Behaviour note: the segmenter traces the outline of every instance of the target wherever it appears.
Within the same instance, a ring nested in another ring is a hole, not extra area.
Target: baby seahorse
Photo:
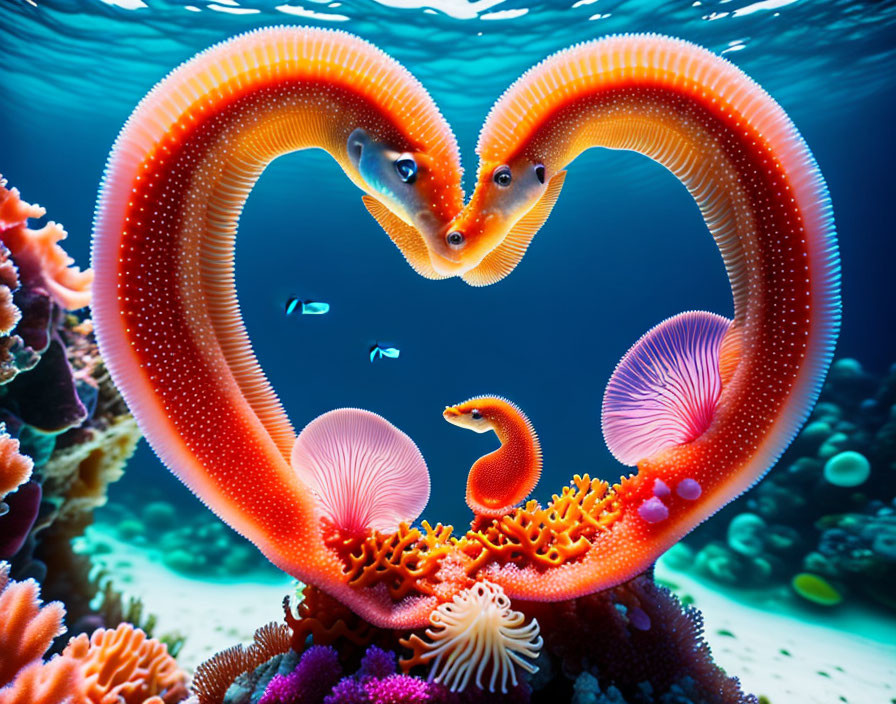
[[[525,499],[533,490],[539,479],[542,467],[542,452],[538,438],[529,419],[516,405],[505,399],[493,396],[483,396],[473,398],[455,406],[446,407],[443,416],[448,422],[480,433],[494,431],[502,443],[500,448],[476,461],[470,470],[466,490],[466,502],[477,516],[498,517],[505,515],[511,508]]]
[[[446,225],[462,207],[459,154],[452,132],[423,87],[398,63],[370,44],[344,32],[305,28],[274,28],[249,32],[215,46],[177,68],[142,100],[121,132],[110,155],[97,210],[92,251],[95,276],[93,313],[102,356],[152,447],[169,468],[225,521],[255,543],[272,562],[300,580],[327,586],[332,594],[352,603],[371,620],[402,620],[391,607],[365,600],[346,585],[341,562],[325,547],[314,497],[289,464],[296,433],[255,358],[239,310],[234,283],[234,247],[239,215],[252,187],[268,164],[280,155],[306,148],[325,149],[364,193],[366,206],[386,225],[409,262],[422,273],[433,276],[424,239],[443,244]],[[276,241],[259,244],[276,252]]]

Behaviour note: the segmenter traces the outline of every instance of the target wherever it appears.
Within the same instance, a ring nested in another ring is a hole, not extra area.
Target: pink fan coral
[[[341,529],[348,533],[362,533],[371,528],[383,531],[395,531],[402,521],[412,522],[423,509],[429,497],[430,480],[424,459],[414,442],[405,434],[379,415],[360,409],[345,408],[327,412],[309,423],[298,436],[292,452],[292,464],[299,477],[314,490],[326,515]]]
[[[5,179],[0,178],[0,239],[10,251],[24,281],[33,281],[44,288],[64,308],[74,310],[87,306],[90,302],[93,273],[90,269],[83,271],[73,266],[73,260],[57,243],[66,238],[67,232],[57,223],[50,222],[38,230],[27,228],[27,219],[44,217],[46,211],[42,207],[29,204],[21,199],[17,188],[7,189]]]

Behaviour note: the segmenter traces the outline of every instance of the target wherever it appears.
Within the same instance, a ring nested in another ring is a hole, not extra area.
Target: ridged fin
[[[550,215],[560,193],[565,179],[566,171],[561,171],[551,178],[543,195],[536,203],[517,223],[507,235],[502,243],[486,256],[478,266],[462,275],[462,279],[471,286],[486,286],[497,282],[514,270],[525,254],[532,239]]]
[[[362,200],[366,208],[398,248],[412,268],[423,277],[431,279],[443,279],[447,277],[436,272],[432,267],[429,253],[422,236],[417,229],[403,221],[377,199],[368,195],[363,195]]]
[[[723,388],[725,387],[733,376],[737,368],[741,358],[742,352],[742,342],[743,334],[741,328],[735,323],[733,323],[722,341],[719,356],[719,370],[721,383]]]
[[[667,448],[693,441],[708,428],[714,415],[722,387],[719,366],[719,355],[723,339],[732,323],[729,319],[711,313],[694,311],[677,315],[652,328],[623,357],[608,383],[602,406],[602,423],[605,439],[612,454],[624,464],[631,466]]]

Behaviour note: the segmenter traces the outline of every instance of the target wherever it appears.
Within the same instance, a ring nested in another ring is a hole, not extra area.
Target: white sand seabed
[[[660,560],[654,573],[660,581],[674,583],[677,596],[689,595],[703,614],[706,638],[715,660],[728,674],[739,678],[745,691],[764,696],[773,704],[893,704],[896,700],[896,618],[844,605],[833,609],[795,609],[790,599],[767,592],[765,604],[756,593],[743,591],[740,599],[719,591],[688,573],[671,569]],[[806,621],[806,617],[815,617],[815,622]]]
[[[891,704],[896,701],[896,619],[843,607],[835,611],[818,611],[827,623],[811,623],[784,610],[779,603],[757,606],[756,596],[744,594],[743,600],[736,599],[683,572],[673,570],[660,562],[655,573],[660,580],[675,584],[678,596],[689,595],[704,615],[706,637],[716,660],[728,673],[739,677],[746,691],[767,697],[771,704]],[[108,530],[96,526],[89,528],[83,542],[103,542],[111,551],[92,556],[114,576],[114,586],[128,595],[142,598],[146,612],[157,615],[156,634],[176,631],[188,636],[177,661],[190,670],[214,653],[240,642],[249,643],[255,629],[271,621],[282,621],[282,597],[294,590],[295,582],[285,577],[282,582],[257,572],[231,580],[190,578],[166,568],[157,550],[137,548],[119,540]]]
[[[283,597],[295,591],[296,581],[284,575],[282,579],[258,571],[230,579],[190,577],[171,570],[163,563],[161,552],[150,548],[140,548],[119,540],[108,526],[96,525],[87,528],[83,542],[94,563],[106,569],[111,577],[114,588],[126,596],[140,597],[144,606],[144,612],[157,617],[154,635],[179,632],[187,638],[177,658],[182,667],[191,671],[200,663],[216,653],[238,643],[250,643],[256,628],[272,621],[283,622]],[[109,552],[95,553],[89,549],[90,543],[101,543],[110,548]]]

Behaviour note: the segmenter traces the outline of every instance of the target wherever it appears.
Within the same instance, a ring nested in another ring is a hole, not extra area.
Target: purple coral
[[[324,646],[313,646],[307,650],[294,670],[286,675],[277,675],[271,680],[258,704],[321,704],[337,682],[342,672],[336,651],[332,648]]]
[[[362,659],[360,668],[357,674],[361,679],[374,678],[382,679],[387,677],[396,673],[396,658],[394,653],[385,651],[376,646],[370,646]]]
[[[372,679],[365,684],[364,688],[372,704],[422,704],[431,701],[429,683],[423,680],[405,675],[394,674],[383,679]]]

